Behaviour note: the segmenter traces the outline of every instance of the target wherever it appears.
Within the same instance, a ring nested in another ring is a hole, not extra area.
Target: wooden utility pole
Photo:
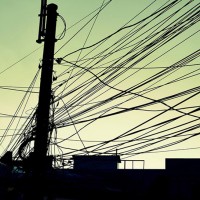
[[[52,83],[52,77],[54,57],[54,48],[56,40],[55,36],[56,32],[57,11],[57,5],[53,4],[49,4],[47,7],[47,18],[45,34],[44,39],[44,47],[42,65],[40,88],[38,108],[37,111],[35,142],[34,146],[33,161],[33,167],[36,172],[40,172],[44,171],[47,167],[48,163],[48,159],[47,155],[48,145],[49,130],[50,124],[49,125],[50,106],[52,95],[51,89]]]

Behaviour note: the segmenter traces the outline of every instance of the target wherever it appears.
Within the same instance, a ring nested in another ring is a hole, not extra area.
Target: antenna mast
[[[42,43],[44,40],[46,30],[45,27],[46,23],[47,9],[47,0],[42,0],[41,3],[41,8],[39,16],[40,18],[39,24],[38,39],[35,41],[38,43]]]

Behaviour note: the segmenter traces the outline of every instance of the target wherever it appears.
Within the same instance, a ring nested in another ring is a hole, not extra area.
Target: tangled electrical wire
[[[59,48],[55,54],[63,52],[66,45],[87,26],[91,25],[86,38],[81,48],[56,58],[54,70],[56,74],[52,88],[53,98],[51,108],[49,135],[49,144],[48,155],[54,155],[55,160],[54,167],[72,167],[72,163],[68,162],[73,155],[88,155],[115,154],[116,150],[122,159],[130,158],[147,153],[158,153],[164,151],[174,151],[174,146],[200,135],[199,115],[200,107],[198,101],[200,94],[200,87],[196,81],[200,76],[199,63],[200,49],[193,49],[180,58],[174,60],[170,58],[178,48],[199,35],[199,31],[200,11],[200,3],[189,1],[185,3],[179,0],[168,3],[163,4],[152,13],[144,18],[134,23],[132,19],[112,34],[93,44],[87,46],[87,42],[99,15],[110,2],[103,2],[86,24]],[[29,118],[25,120],[23,127],[13,135],[7,148],[15,153],[15,159],[26,157],[33,149],[32,141],[34,136],[36,105]],[[67,31],[65,19],[60,16],[64,24],[64,29],[58,39],[63,39]],[[26,92],[26,96],[34,87],[35,79]],[[154,3],[150,3],[141,13],[152,7]],[[4,132],[1,142],[6,138],[8,131]],[[159,61],[167,58],[166,65]],[[18,112],[13,116],[16,120]],[[11,128],[9,124],[7,131]],[[20,148],[20,153],[16,150]]]

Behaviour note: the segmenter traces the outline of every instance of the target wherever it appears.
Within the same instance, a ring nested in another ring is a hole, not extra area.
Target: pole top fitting
[[[58,9],[58,6],[57,5],[52,3],[53,4],[49,4],[47,7],[47,9],[56,10]]]

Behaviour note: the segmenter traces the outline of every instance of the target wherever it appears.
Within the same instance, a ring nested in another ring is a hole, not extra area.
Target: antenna
[[[39,26],[38,39],[36,41],[37,43],[41,43],[45,40],[44,39],[46,32],[46,28],[45,24],[46,25],[47,9],[47,0],[41,0],[41,8],[39,16],[40,17]]]

